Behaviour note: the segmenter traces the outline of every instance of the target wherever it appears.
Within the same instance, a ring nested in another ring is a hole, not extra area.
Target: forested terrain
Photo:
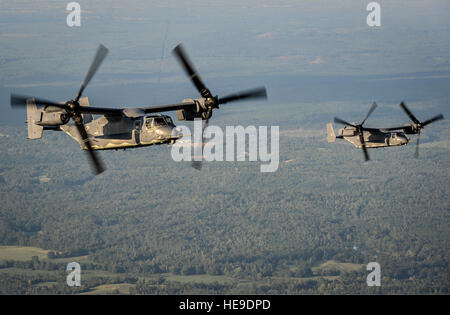
[[[382,1],[382,27],[368,26],[368,1],[271,1],[142,1],[80,1],[82,26],[69,28],[67,2],[2,0],[0,8],[0,197],[0,294],[442,294],[449,294],[450,199],[449,195],[450,165],[450,76],[449,1]],[[134,107],[176,103],[200,96],[170,51],[182,42],[200,76],[213,95],[223,96],[250,88],[265,85],[269,100],[219,105],[210,122],[210,126],[280,126],[280,166],[275,173],[260,173],[261,162],[205,162],[200,173],[187,162],[173,162],[168,145],[121,151],[99,152],[108,170],[94,178],[85,153],[67,134],[46,131],[42,140],[26,140],[25,110],[13,110],[10,106],[11,92],[60,102],[74,98],[100,43],[109,48],[109,54],[83,93],[95,107]],[[406,146],[369,150],[371,161],[364,164],[362,152],[343,140],[330,144],[326,142],[326,125],[335,116],[360,123],[374,100],[380,105],[367,121],[365,127],[389,127],[411,122],[398,105],[403,100],[422,122],[442,112],[446,119],[427,126],[422,133],[420,159],[414,159],[415,142]],[[69,287],[66,281],[70,261],[81,265],[81,287]],[[381,287],[369,287],[366,282],[370,261],[381,265]]]
[[[201,172],[191,168],[188,162],[174,162],[170,157],[170,146],[157,146],[133,150],[100,152],[108,171],[96,177],[92,176],[85,154],[79,149],[79,145],[63,133],[46,132],[40,141],[26,140],[26,127],[0,126],[0,245],[31,246],[48,250],[47,257],[24,259],[3,258],[0,263],[0,294],[89,293],[105,285],[123,284],[105,293],[160,294],[252,294],[269,294],[330,293],[334,294],[449,293],[449,184],[450,174],[449,142],[450,130],[446,120],[434,124],[422,133],[420,159],[413,159],[414,142],[405,147],[369,150],[372,160],[364,164],[362,153],[345,141],[327,144],[324,126],[335,114],[350,121],[362,119],[371,103],[297,103],[273,106],[255,104],[221,111],[210,122],[223,128],[227,125],[280,125],[280,167],[275,173],[260,173],[260,162],[205,162]],[[407,120],[396,104],[381,104],[368,124],[385,126]],[[82,268],[82,287],[68,288],[66,265],[77,260]],[[368,287],[366,265],[374,261],[381,265],[381,287]],[[432,101],[425,110],[420,102],[412,106],[422,119],[439,112],[442,103]]]

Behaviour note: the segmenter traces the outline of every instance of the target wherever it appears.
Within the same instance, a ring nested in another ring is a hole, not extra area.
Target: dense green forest
[[[280,125],[280,167],[275,173],[260,173],[260,162],[205,162],[201,172],[191,168],[189,162],[173,162],[170,157],[170,146],[164,145],[134,150],[99,152],[108,170],[95,178],[79,145],[63,133],[46,132],[40,141],[26,140],[26,127],[0,126],[0,245],[37,247],[46,250],[46,257],[32,257],[23,259],[3,258],[0,248],[0,294],[101,293],[161,294],[328,294],[449,293],[449,185],[450,173],[449,142],[450,130],[446,120],[435,124],[422,133],[420,159],[413,159],[414,142],[405,147],[370,150],[372,161],[365,163],[361,152],[345,141],[327,144],[324,125],[336,114],[345,119],[362,119],[370,104],[301,103],[273,106],[251,105],[218,113],[211,122],[222,127],[228,125]],[[369,124],[387,125],[406,120],[396,103],[379,107]],[[72,261],[80,262],[82,270],[82,287],[68,287],[66,265]],[[366,265],[374,261],[381,265],[381,287],[368,287]],[[440,111],[437,104],[416,114],[424,118]],[[394,110],[398,116],[384,115]]]

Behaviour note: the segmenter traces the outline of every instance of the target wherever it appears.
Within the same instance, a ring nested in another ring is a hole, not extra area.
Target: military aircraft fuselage
[[[181,44],[174,48],[173,52],[186,74],[200,94],[202,98],[184,100],[180,103],[151,106],[118,108],[91,107],[88,98],[83,93],[108,53],[108,49],[104,45],[99,46],[87,73],[75,97],[64,102],[56,102],[44,99],[15,94],[11,94],[10,103],[12,107],[27,109],[27,115],[28,139],[41,139],[44,130],[63,131],[75,139],[86,152],[95,175],[100,174],[106,169],[94,150],[122,149],[168,143],[173,143],[184,135],[175,130],[175,126],[170,116],[157,114],[176,110],[178,120],[191,121],[198,119],[205,120],[205,129],[214,111],[221,105],[246,100],[267,99],[266,89],[262,87],[237,92],[220,97],[212,94],[203,82],[190,61]],[[197,164],[193,165],[196,169],[200,169]]]
[[[408,144],[409,140],[403,132],[387,132],[372,130],[374,131],[368,131],[364,130],[363,133],[364,141],[367,148],[371,148],[384,147],[405,145]],[[355,128],[350,126],[346,126],[339,130],[336,138],[342,138],[348,141],[358,148],[362,147],[360,139],[358,134]]]
[[[174,130],[176,128],[170,116],[164,115],[148,115],[133,118],[114,116],[102,116],[96,119],[85,119],[85,127],[93,149],[97,150],[120,149],[168,143],[172,143],[183,135]],[[68,124],[58,127],[63,131],[69,135],[78,142],[83,149],[86,149],[77,129],[75,125]]]

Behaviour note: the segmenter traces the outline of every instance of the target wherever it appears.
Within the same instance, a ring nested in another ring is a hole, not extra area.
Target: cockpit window
[[[165,118],[159,117],[155,118],[154,118],[153,122],[153,126],[155,127],[157,126],[161,126],[166,125],[166,123],[164,119]]]
[[[160,126],[173,125],[173,122],[171,118],[167,116],[162,116],[160,117],[149,117],[145,119],[145,124],[147,128],[156,127]]]
[[[165,119],[168,125],[173,125],[173,122],[171,118],[169,117],[165,117]]]

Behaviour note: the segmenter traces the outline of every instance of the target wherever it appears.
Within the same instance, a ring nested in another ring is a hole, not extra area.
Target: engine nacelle
[[[178,120],[183,121],[183,120],[188,121],[192,121],[196,119],[200,118],[203,120],[209,119],[212,115],[212,111],[208,109],[205,103],[206,99],[202,98],[200,98],[195,100],[191,99],[187,99],[183,100],[183,103],[188,102],[186,103],[190,103],[194,102],[196,105],[195,109],[187,109],[189,108],[178,110],[176,111],[176,115]]]
[[[64,125],[68,123],[70,119],[70,116],[66,113],[61,111],[57,112],[50,112],[42,111],[41,114],[40,120],[36,122],[37,125],[46,126],[57,126]]]
[[[417,134],[418,132],[418,127],[417,129],[416,125],[408,124],[403,125],[405,126],[403,130],[404,133],[407,134]]]
[[[340,136],[349,137],[357,135],[357,133],[355,129],[354,128],[350,128],[344,127],[346,128],[341,129],[340,134]]]
[[[177,119],[181,121],[185,120],[186,121],[192,121],[197,118],[202,118],[203,120],[202,114],[201,112],[197,112],[192,110],[184,109],[182,110],[177,110],[176,113]]]

